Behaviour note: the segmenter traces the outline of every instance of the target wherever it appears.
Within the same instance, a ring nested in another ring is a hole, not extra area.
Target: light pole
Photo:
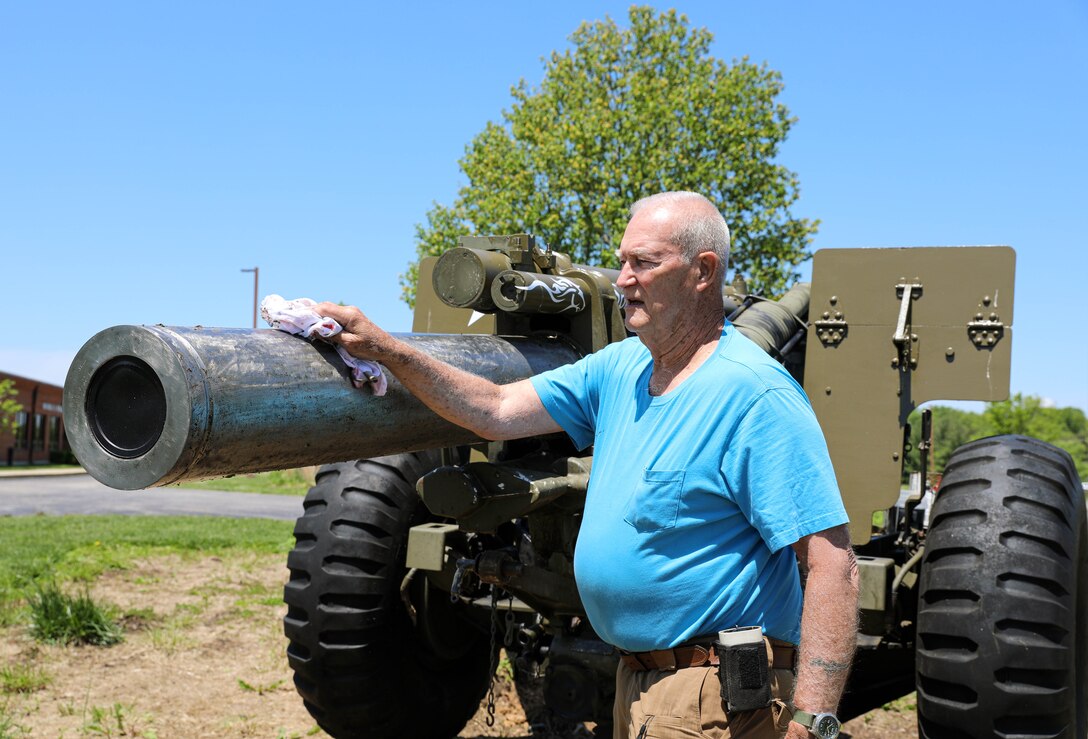
[[[254,275],[253,312],[253,328],[256,329],[257,327],[258,293],[259,272],[259,267],[256,267],[248,269],[244,268],[239,271],[246,273],[252,272]]]

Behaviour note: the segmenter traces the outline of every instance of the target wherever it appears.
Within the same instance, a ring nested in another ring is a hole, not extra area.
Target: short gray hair
[[[635,202],[630,209],[631,218],[645,208],[669,208],[673,227],[669,240],[680,247],[682,256],[689,262],[693,261],[701,252],[715,252],[721,264],[721,273],[723,281],[728,262],[730,247],[730,233],[724,218],[712,201],[698,193],[687,191],[668,191],[645,197]]]

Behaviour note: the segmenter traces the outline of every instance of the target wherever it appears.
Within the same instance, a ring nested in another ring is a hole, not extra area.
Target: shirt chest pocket
[[[675,527],[685,474],[684,470],[645,470],[639,483],[628,499],[623,519],[641,533],[649,533]]]

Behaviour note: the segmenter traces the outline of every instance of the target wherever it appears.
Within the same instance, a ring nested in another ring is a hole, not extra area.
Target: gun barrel
[[[119,326],[97,333],[77,354],[65,382],[64,413],[67,435],[78,460],[97,480],[119,489],[138,489],[181,481],[341,461],[480,441],[473,433],[436,416],[390,376],[388,393],[380,398],[351,386],[348,372],[332,347],[273,330]],[[503,384],[578,360],[579,354],[567,341],[550,338],[502,338],[493,336],[403,334],[399,337],[430,355]]]
[[[809,308],[811,289],[810,283],[796,283],[779,301],[761,300],[753,304],[733,321],[739,331],[773,356],[791,344],[791,340],[796,333],[806,327],[807,316]]]

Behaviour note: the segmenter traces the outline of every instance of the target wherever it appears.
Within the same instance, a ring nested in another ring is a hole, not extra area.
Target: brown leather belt
[[[675,648],[632,653],[620,650],[620,658],[629,669],[636,672],[652,670],[672,670],[709,665],[714,666],[719,664],[718,655],[710,644],[694,644]],[[795,645],[775,639],[764,637],[764,641],[771,656],[772,668],[794,670],[797,652]]]

